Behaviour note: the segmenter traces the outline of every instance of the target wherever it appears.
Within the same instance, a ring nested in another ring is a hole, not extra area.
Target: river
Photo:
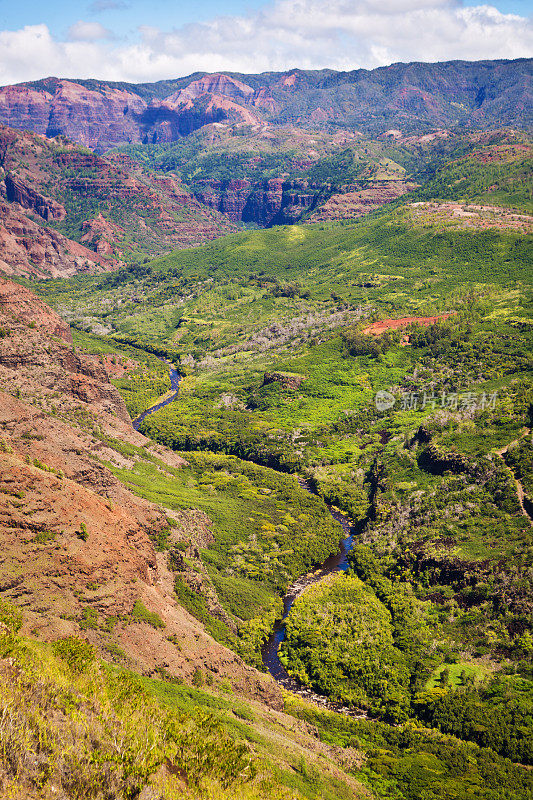
[[[349,518],[336,509],[328,506],[329,511],[335,520],[339,522],[345,535],[340,542],[338,553],[330,556],[314,571],[301,576],[290,585],[283,599],[283,617],[275,624],[273,632],[262,648],[262,656],[264,667],[280,685],[292,692],[325,708],[360,718],[367,717],[362,710],[344,706],[316,693],[289,676],[279,657],[279,648],[286,635],[285,621],[297,597],[309,587],[334,572],[345,571],[349,568],[348,555],[353,544],[353,529]],[[169,361],[159,359],[169,366],[172,393],[139,415],[132,424],[137,431],[141,423],[146,417],[177,399],[179,395],[179,385],[181,377],[173,365]],[[299,479],[300,486],[312,494],[312,489],[307,481]]]
[[[178,398],[179,392],[179,385],[181,380],[181,376],[172,364],[172,363],[164,359],[159,359],[169,367],[169,372],[171,383],[171,390],[172,394],[164,397],[160,402],[141,413],[141,414],[131,422],[135,430],[139,430],[139,426],[146,417],[169,404]]]

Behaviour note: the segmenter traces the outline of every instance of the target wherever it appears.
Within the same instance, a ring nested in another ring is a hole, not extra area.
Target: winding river
[[[163,396],[163,399],[143,412],[131,422],[135,430],[139,430],[139,426],[146,417],[177,399],[179,392],[179,385],[181,380],[181,376],[170,361],[163,359],[159,359],[169,367],[169,371],[171,386],[170,392]]]
[[[355,717],[362,718],[367,716],[365,712],[359,709],[344,706],[314,692],[291,677],[281,662],[279,656],[279,648],[286,635],[286,620],[296,599],[310,586],[317,583],[327,576],[335,572],[347,570],[349,566],[347,557],[353,544],[354,530],[348,518],[338,510],[328,506],[329,511],[335,520],[339,522],[344,533],[338,553],[329,557],[314,571],[301,576],[289,586],[283,600],[283,614],[281,619],[277,621],[271,635],[262,648],[262,658],[265,669],[271,674],[275,681],[289,691],[325,708]],[[139,415],[133,422],[133,427],[137,430],[144,419],[159,409],[178,399],[181,376],[170,361],[159,359],[169,367],[171,389],[160,401]],[[533,523],[533,505],[526,495],[520,482],[516,480],[517,487],[522,513]],[[312,493],[311,487],[307,481],[299,479],[300,487]],[[508,446],[497,452],[504,461]]]
[[[289,691],[328,709],[358,717],[365,717],[366,713],[358,709],[344,706],[314,692],[291,677],[279,659],[279,648],[286,635],[285,621],[295,601],[306,589],[334,572],[345,571],[349,568],[347,556],[352,546],[354,532],[349,518],[336,509],[328,506],[331,515],[341,525],[344,535],[340,543],[339,552],[329,557],[314,571],[301,576],[289,586],[283,600],[283,614],[281,619],[276,622],[273,632],[262,648],[262,656],[264,667],[280,685]],[[179,385],[181,377],[171,362],[161,359],[169,368],[171,390],[157,403],[140,414],[133,422],[133,427],[137,430],[144,419],[151,414],[176,400],[179,395]],[[307,481],[299,479],[300,486],[312,494],[312,489]]]
[[[289,586],[283,600],[283,616],[275,625],[273,633],[262,648],[262,656],[264,665],[273,677],[288,688],[295,688],[296,682],[289,675],[279,659],[279,648],[285,637],[286,631],[284,623],[296,599],[310,586],[318,582],[331,573],[348,569],[347,555],[351,548],[352,544],[351,525],[347,517],[332,508],[328,507],[332,515],[341,525],[345,534],[340,544],[340,548],[338,553],[329,557],[314,571],[301,576]],[[311,493],[311,488],[306,481],[300,480],[300,485]]]

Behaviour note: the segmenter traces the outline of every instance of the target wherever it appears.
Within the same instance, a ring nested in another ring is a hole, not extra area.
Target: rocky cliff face
[[[193,82],[188,86],[163,98],[143,99],[132,85],[132,90],[117,89],[100,82],[97,89],[73,81],[49,78],[36,84],[11,86],[0,89],[0,122],[13,128],[30,130],[48,137],[65,136],[98,152],[102,152],[119,144],[142,142],[168,142],[187,134],[207,123],[223,120],[240,121],[252,124],[260,124],[256,114],[242,105],[254,94],[254,90],[244,84],[225,75],[215,74]]]
[[[503,124],[521,127],[530,123],[533,100],[530,59],[519,59],[514,61],[450,62],[427,64],[397,64],[372,70],[357,70],[350,72],[292,70],[288,72],[236,77],[218,73],[146,86],[129,85],[118,88],[102,82],[61,80],[56,78],[0,88],[0,122],[18,129],[29,129],[47,136],[64,135],[99,152],[124,143],[173,141],[211,122],[236,121],[255,126],[265,121],[276,124],[292,120],[301,125],[315,126],[325,123],[375,132],[396,126],[412,128],[422,122],[433,127],[450,127],[458,124],[489,129]]]
[[[23,208],[33,211],[45,220],[63,220],[66,216],[66,212],[64,207],[60,204],[49,198],[47,198],[35,191],[20,179],[9,174],[5,176],[5,185],[6,199],[10,202],[18,203]]]
[[[43,334],[61,339],[68,344],[72,344],[72,337],[69,326],[59,315],[43,302],[32,292],[24,287],[5,279],[0,279],[0,312],[6,318],[38,328]]]
[[[132,466],[144,448],[150,447],[150,464],[179,469],[185,462],[174,453],[153,443],[133,429],[119,394],[109,382],[104,360],[72,348],[69,327],[32,292],[7,280],[0,280],[0,550],[0,590],[2,597],[24,608],[25,631],[46,641],[73,634],[90,640],[107,660],[114,660],[149,675],[165,675],[190,681],[196,669],[230,681],[236,691],[281,707],[281,697],[275,685],[209,636],[200,623],[177,604],[166,554],[156,553],[151,539],[165,531],[176,541],[190,540],[191,554],[210,540],[210,519],[193,509],[176,513],[134,495],[108,467]],[[131,613],[139,602],[162,621],[157,629]],[[169,529],[168,517],[174,517],[174,526]]]
[[[360,184],[346,184],[328,198],[332,191],[328,184],[324,185],[304,180],[285,180],[281,178],[274,178],[254,183],[248,180],[206,180],[198,183],[195,189],[195,196],[203,203],[227,215],[232,221],[252,222],[262,227],[284,224],[294,224],[304,217],[307,222],[330,221],[355,218],[368,213],[414,189],[418,185],[413,182],[397,180],[391,181],[365,181]]]
[[[304,180],[300,181],[288,180],[281,178],[273,178],[264,181],[254,182],[247,180],[206,180],[196,185],[195,196],[203,203],[227,215],[232,221],[252,222],[264,227],[274,224],[290,224],[297,221],[301,215],[317,202],[322,187]]]
[[[0,268],[5,274],[45,277],[69,276],[80,270],[98,271],[117,268],[124,257],[140,253],[155,256],[180,247],[200,244],[235,228],[229,220],[217,212],[207,209],[187,192],[175,177],[163,178],[152,177],[126,157],[116,156],[111,162],[60,138],[51,140],[28,132],[22,133],[0,126],[0,241],[3,245],[0,255]],[[39,223],[43,220],[54,226],[56,230],[43,228]]]
[[[110,262],[101,257],[99,253],[69,239],[51,228],[42,227],[25,214],[21,206],[17,204],[10,204],[0,199],[0,271],[6,275],[45,278],[69,277],[79,272],[101,272],[116,268],[116,262]]]
[[[0,299],[1,327],[5,334],[0,340],[0,366],[8,370],[13,370],[20,374],[20,382],[16,386],[20,390],[22,385],[38,384],[44,389],[60,392],[83,401],[95,409],[116,415],[126,422],[130,421],[124,402],[117,390],[110,383],[107,371],[96,357],[73,351],[69,326],[51,309],[27,289],[4,279],[0,279]]]
[[[309,223],[347,219],[355,218],[369,213],[383,205],[392,201],[416,188],[417,184],[407,181],[396,180],[396,181],[372,181],[359,184],[352,184],[342,187],[342,191],[334,194],[322,205],[314,211],[307,219]]]
[[[146,103],[134,93],[101,85],[98,90],[91,90],[71,81],[49,78],[35,86],[22,85],[5,87],[0,91],[0,120],[11,127],[30,130],[48,137],[54,137],[60,134],[86,145],[92,149],[103,149],[116,142],[117,138],[121,141],[138,141],[138,118],[146,108]]]

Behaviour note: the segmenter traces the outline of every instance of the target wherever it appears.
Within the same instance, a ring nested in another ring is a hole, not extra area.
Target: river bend
[[[336,509],[328,506],[329,511],[335,520],[340,523],[344,534],[340,544],[338,553],[330,556],[314,571],[301,576],[289,586],[283,600],[283,614],[281,619],[276,622],[273,632],[262,648],[262,656],[264,667],[278,683],[291,692],[328,709],[357,717],[365,717],[366,713],[358,709],[344,706],[314,692],[291,677],[279,659],[279,648],[286,635],[285,621],[296,599],[310,586],[317,583],[330,574],[349,569],[348,555],[353,544],[353,529],[349,518]],[[167,360],[159,359],[169,366],[172,394],[167,393],[162,400],[140,414],[133,422],[133,427],[137,430],[144,419],[151,414],[176,400],[179,394],[179,385],[181,377],[173,365]],[[312,492],[309,482],[299,478],[300,486],[307,491]]]

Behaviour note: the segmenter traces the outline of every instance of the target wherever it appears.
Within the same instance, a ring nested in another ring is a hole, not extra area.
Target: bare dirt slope
[[[67,325],[31,292],[8,281],[0,281],[0,291],[0,459],[0,595],[24,608],[26,632],[48,640],[71,634],[83,635],[97,646],[103,656],[148,673],[191,679],[196,670],[230,682],[237,691],[281,708],[281,696],[275,685],[206,633],[201,624],[177,603],[173,591],[173,575],[168,569],[165,554],[155,552],[153,538],[168,526],[167,510],[136,496],[113,475],[106,464],[125,464],[136,458],[134,452],[148,448],[161,467],[179,468],[183,460],[134,431],[120,395],[110,383],[105,367],[95,357],[73,351]],[[192,509],[173,515],[172,537],[200,547],[209,537],[210,520],[201,512]]]

